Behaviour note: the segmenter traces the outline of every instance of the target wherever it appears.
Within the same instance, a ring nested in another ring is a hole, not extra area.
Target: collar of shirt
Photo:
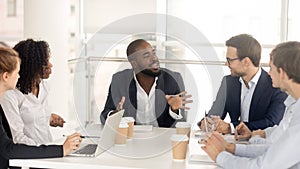
[[[248,122],[250,107],[253,94],[256,87],[256,85],[258,81],[261,74],[261,70],[259,67],[259,70],[257,72],[248,84],[249,86],[249,88],[247,88],[241,77],[239,80],[241,84],[241,97],[240,95],[241,102],[240,109],[241,113],[240,120],[246,122]]]
[[[139,86],[141,88],[142,88],[139,83],[136,76],[135,72],[133,70],[133,76],[135,81],[138,87]],[[155,77],[155,81],[150,91],[149,95],[150,97],[150,94],[153,89],[153,86],[155,89],[156,85],[157,82],[158,78],[158,77]],[[144,91],[144,90],[143,89],[143,91]]]
[[[261,69],[260,67],[257,72],[253,78],[252,78],[248,84],[249,86],[249,90],[253,85],[257,84],[258,81],[261,75],[262,70]],[[239,80],[242,85],[246,85],[245,84],[243,80],[241,76],[239,79]]]
[[[136,83],[137,93],[137,111],[136,122],[141,124],[152,125],[156,127],[158,126],[158,123],[156,118],[155,109],[155,92],[156,84],[158,77],[155,77],[155,81],[148,95],[140,85],[136,77],[135,72],[134,73],[134,79]]]
[[[143,92],[147,95],[144,90],[140,85],[137,79],[135,72],[132,72],[135,74],[133,76],[136,83],[137,90],[138,90],[138,88],[142,89]],[[155,77],[155,81],[152,87],[151,88],[149,95],[149,97],[153,94],[155,90],[156,84],[158,77]]]
[[[284,102],[285,106],[288,107],[289,107],[297,101],[290,95],[288,95],[288,96]],[[298,98],[298,100],[299,100],[299,99]]]
[[[41,81],[39,84],[39,90],[38,97],[35,96],[32,92],[27,94],[28,95],[24,95],[26,98],[34,102],[38,102],[42,104],[45,104],[45,102],[47,102],[47,100],[49,93],[49,87],[47,81],[44,81],[42,78]],[[47,104],[49,103],[46,103],[46,105]]]

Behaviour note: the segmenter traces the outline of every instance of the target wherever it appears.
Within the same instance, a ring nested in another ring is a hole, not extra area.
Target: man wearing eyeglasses
[[[286,109],[282,120],[279,125],[262,130],[264,134],[263,138],[255,136],[251,142],[260,144],[247,144],[249,145],[239,144],[227,143],[219,133],[214,133],[204,141],[204,146],[201,147],[210,157],[213,160],[223,169],[241,169],[239,168],[248,169],[273,169],[277,168],[284,169],[300,169],[300,147],[299,149],[300,136],[298,133],[300,129],[300,66],[299,68],[300,60],[300,42],[294,41],[280,43],[274,48],[270,54],[270,59],[269,64],[270,68],[269,73],[272,79],[273,86],[279,87],[289,95],[284,102]],[[240,124],[238,128],[244,130],[241,134],[241,130],[237,131],[240,136],[250,132],[242,129]],[[261,141],[256,142],[257,138]]]
[[[227,50],[226,55],[227,60],[226,64],[230,70],[231,74],[223,78],[216,98],[208,114],[207,119],[208,125],[214,125],[215,130],[224,134],[234,133],[234,129],[240,122],[244,122],[250,130],[264,129],[279,124],[282,118],[285,108],[284,103],[283,103],[287,96],[287,95],[278,88],[272,87],[272,80],[266,71],[259,66],[261,55],[261,46],[257,40],[251,36],[246,34],[242,34],[235,36],[226,41]],[[223,121],[227,114],[228,113],[232,122],[228,123]],[[203,130],[205,129],[203,119],[199,124],[200,128]]]

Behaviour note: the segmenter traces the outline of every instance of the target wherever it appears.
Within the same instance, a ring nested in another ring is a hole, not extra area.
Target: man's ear
[[[252,62],[249,57],[245,57],[242,61],[245,66],[250,66],[248,65],[252,64]]]
[[[130,62],[134,70],[137,66],[137,62],[135,60],[131,60]]]
[[[288,80],[289,78],[285,71],[281,68],[279,68],[279,75],[280,79],[284,80],[282,79],[284,79]]]

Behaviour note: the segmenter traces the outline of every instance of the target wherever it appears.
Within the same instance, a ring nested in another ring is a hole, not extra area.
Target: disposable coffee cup
[[[115,138],[115,144],[126,144],[127,135],[128,129],[128,124],[126,123],[120,123],[119,128],[118,127],[117,132]]]
[[[134,124],[135,120],[133,117],[123,117],[122,120],[123,121],[127,123],[128,125],[128,127],[127,138],[130,139],[133,137]]]
[[[184,160],[186,159],[187,147],[188,142],[189,138],[188,139],[187,135],[183,134],[175,134],[171,136],[172,146],[172,155],[174,160]]]
[[[175,126],[176,128],[176,134],[185,134],[189,137],[190,136],[190,132],[191,124],[187,122],[177,122]]]

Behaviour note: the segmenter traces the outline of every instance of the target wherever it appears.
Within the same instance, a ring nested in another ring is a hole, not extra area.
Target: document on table
[[[188,153],[189,161],[193,163],[199,163],[213,164],[217,164],[212,160],[211,160],[209,156],[201,149],[201,146],[203,146],[203,144],[199,144],[198,141],[198,140],[202,138],[197,135],[198,133],[194,131],[195,132],[192,132],[189,143],[189,151]],[[203,135],[204,137],[204,134]]]

